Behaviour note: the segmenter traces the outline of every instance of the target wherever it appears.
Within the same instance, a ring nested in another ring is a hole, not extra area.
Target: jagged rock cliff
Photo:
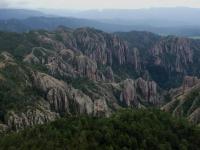
[[[8,130],[12,129],[17,131],[26,127],[31,126],[38,124],[43,124],[56,119],[64,115],[75,115],[84,114],[96,116],[108,116],[114,111],[122,107],[145,107],[149,105],[153,105],[158,106],[161,101],[160,97],[160,93],[158,92],[156,83],[152,81],[146,81],[141,78],[136,80],[128,79],[119,83],[108,83],[97,81],[91,79],[84,83],[79,82],[76,90],[73,86],[73,84],[69,84],[62,80],[57,79],[50,75],[33,70],[29,67],[24,66],[16,62],[8,52],[5,56],[9,56],[12,65],[14,65],[18,71],[28,78],[27,79],[21,78],[12,73],[10,80],[12,80],[14,76],[22,86],[18,86],[18,90],[22,91],[29,87],[31,91],[35,91],[34,95],[26,96],[23,97],[24,101],[22,101],[24,104],[23,109],[16,109],[9,108],[5,110],[4,115],[2,120],[4,124],[2,126],[2,130],[8,129]],[[109,66],[106,70],[106,76],[103,78],[108,78],[109,82],[113,80],[113,73]],[[24,59],[25,63],[27,60],[29,63],[33,61],[30,56]],[[1,69],[2,73],[4,72],[2,67]],[[83,86],[82,91],[80,86]],[[4,79],[8,81],[7,77]],[[9,57],[5,57],[6,60]],[[18,103],[16,100],[16,106]],[[91,82],[92,85],[88,84]],[[4,55],[5,53],[1,54]]]
[[[34,79],[33,83],[35,87],[42,91],[45,95],[46,99],[50,104],[52,110],[61,113],[66,113],[73,114],[71,113],[80,114],[78,113],[83,114],[83,113],[88,114],[88,115],[93,113],[93,103],[91,99],[86,95],[80,91],[75,89],[72,87],[67,85],[65,82],[61,81],[58,80],[48,75],[41,73],[33,73],[33,79]]]
[[[110,67],[111,72],[118,75],[123,79],[128,78],[134,78],[139,76],[143,76],[144,72],[148,72],[150,77],[158,83],[163,88],[178,87],[182,81],[184,76],[191,74],[198,75],[197,67],[200,62],[196,56],[199,55],[198,50],[198,45],[190,39],[170,36],[166,37],[161,37],[151,34],[144,33],[145,36],[138,35],[137,33],[127,33],[128,37],[123,34],[109,34],[98,30],[87,28],[83,28],[72,30],[62,27],[53,32],[34,32],[35,38],[39,45],[48,50],[39,53],[39,57],[43,56],[45,58],[38,58],[37,54],[34,54],[34,47],[32,53],[26,56],[25,61],[38,63],[45,63],[54,74],[59,74],[62,76],[85,76],[91,79],[102,80],[106,80],[105,74],[105,70],[102,70],[102,68]],[[175,79],[175,83],[171,81]],[[142,39],[139,42],[138,38]],[[52,49],[54,49],[53,54],[52,53]]]
[[[20,129],[24,129],[24,128],[40,124],[43,124],[48,122],[53,121],[59,118],[59,114],[56,113],[51,111],[50,108],[49,103],[45,102],[46,101],[41,101],[34,105],[34,107],[32,106],[26,108],[26,111],[22,112],[20,112],[12,111],[12,110],[7,113],[5,122],[8,129],[11,130],[19,131]]]
[[[192,122],[196,124],[199,124],[200,122],[200,99],[200,95],[199,97],[200,91],[200,80],[196,77],[187,76],[184,80],[182,86],[176,89],[173,89],[169,91],[169,94],[172,100],[162,107],[163,110],[170,112],[175,116],[182,116],[186,117]]]
[[[157,106],[161,104],[162,102],[160,95],[159,96],[157,87],[158,88],[155,82],[153,81],[145,81],[144,79],[140,78],[136,80],[134,80],[128,79],[120,83],[121,88],[120,101],[124,103],[127,106],[133,106],[140,107],[143,105],[152,105]]]
[[[133,49],[128,47],[127,43],[122,40],[117,36],[113,34],[109,34],[101,31],[89,28],[82,28],[74,30],[69,30],[65,28],[61,27],[57,30],[57,31],[50,34],[48,33],[41,35],[37,33],[38,40],[40,43],[40,45],[48,45],[53,47],[54,49],[59,50],[66,49],[66,48],[70,49],[74,51],[80,51],[86,56],[87,56],[93,61],[100,65],[107,65],[111,66],[116,63],[120,65],[125,64],[131,64],[134,70],[135,69],[140,69],[140,67],[139,54],[138,49],[134,48]]]
[[[194,76],[199,75],[198,66],[200,63],[198,56],[199,47],[197,43],[189,39],[176,37],[162,37],[151,34],[145,34],[145,37],[140,35],[135,36],[131,35],[129,40],[120,34],[110,34],[90,28],[82,28],[74,30],[62,27],[53,32],[41,31],[32,31],[28,33],[7,36],[1,38],[11,43],[5,46],[0,44],[0,96],[2,100],[0,102],[0,122],[2,130],[12,129],[18,130],[28,126],[45,123],[67,115],[77,115],[84,114],[96,116],[108,116],[114,111],[123,107],[131,107],[138,108],[151,106],[158,107],[162,106],[165,102],[163,96],[168,88],[177,87],[185,76],[185,81],[181,88],[170,90],[168,94],[172,97],[172,101],[165,105],[163,109],[171,112],[175,115],[186,116],[194,122],[199,123],[199,112],[198,99],[193,100],[189,100],[189,104],[182,105],[186,103],[185,96],[199,83],[199,79],[186,76],[191,74]],[[17,41],[13,40],[9,41],[8,36],[10,36]],[[137,43],[133,40],[137,39]]]
[[[184,73],[188,71],[187,70],[190,64],[193,63],[193,51],[191,48],[190,44],[190,40],[185,38],[169,37],[168,38],[164,38],[157,43],[155,45],[151,50],[150,48],[150,53],[152,57],[151,59],[152,59],[154,65],[161,66],[169,71],[172,71]]]

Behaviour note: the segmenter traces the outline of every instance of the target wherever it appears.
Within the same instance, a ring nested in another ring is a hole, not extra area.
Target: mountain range
[[[121,31],[126,32],[134,30],[139,31],[148,31],[162,35],[174,35],[192,37],[199,37],[200,22],[198,22],[197,15],[200,9],[190,8],[154,8],[150,9],[128,10],[105,10],[97,11],[99,10],[77,11],[53,10],[39,10],[11,9],[1,9],[0,22],[0,31],[24,32],[29,31],[35,29],[46,29],[51,30],[56,28],[61,25],[66,26],[71,28],[84,27],[91,27],[96,28],[102,30],[106,32],[116,32]],[[183,14],[186,17],[182,17]]]
[[[4,10],[4,15],[0,15],[0,136],[0,149],[110,149],[146,149],[150,150],[171,149],[190,149],[198,150],[200,141],[200,53],[200,42],[198,30],[192,26],[190,31],[172,25],[156,27],[152,26],[150,31],[149,25],[134,25],[130,22],[117,23],[114,16],[119,10],[111,11],[109,10],[82,12],[80,18],[59,15],[54,11],[51,16],[49,10],[44,12],[25,10]],[[138,17],[141,12],[146,19],[160,9],[143,10],[120,10],[122,14],[126,14],[129,21],[134,18],[134,15],[127,15],[139,11]],[[88,13],[100,16],[95,19],[88,15],[88,19],[83,16]],[[166,13],[168,9],[164,9],[157,17]],[[144,29],[148,31],[131,31],[136,28],[140,30]],[[188,9],[192,12],[199,9]],[[72,12],[74,15],[81,12]],[[155,33],[149,32],[155,29]],[[171,32],[175,35],[167,35]],[[104,13],[108,14],[106,19]],[[198,37],[190,38],[194,35]],[[189,13],[194,16],[197,14]]]
[[[199,71],[200,41],[196,40],[172,36],[164,37],[147,32],[131,32],[125,33],[121,32],[112,34],[91,28],[84,28],[72,29],[64,27],[60,27],[53,31],[49,31],[41,30],[24,33],[18,33],[0,32],[0,41],[1,61],[0,65],[1,99],[1,110],[0,114],[3,130],[19,130],[31,125],[42,124],[51,121],[66,115],[79,114],[85,114],[95,116],[108,116],[118,109],[125,107],[143,108],[154,107],[160,108],[169,112],[176,111],[175,116],[181,116],[188,117],[190,121],[198,125],[200,120],[198,90],[194,90],[198,93],[193,95],[193,87],[198,85],[200,73]],[[183,104],[185,97],[191,100],[189,103]],[[185,96],[183,96],[186,90],[188,95],[192,95],[192,99]],[[178,100],[176,95],[179,96]]]

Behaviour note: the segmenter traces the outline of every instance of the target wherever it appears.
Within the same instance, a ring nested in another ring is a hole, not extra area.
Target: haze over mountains
[[[38,11],[31,10],[13,9],[1,9],[0,22],[0,30],[3,30],[21,32],[26,31],[34,29],[47,29],[52,30],[61,25],[74,28],[81,27],[92,27],[103,30],[108,32],[125,31],[137,30],[140,31],[148,31],[164,35],[168,35],[170,34],[184,36],[200,36],[200,20],[196,18],[198,18],[198,14],[200,14],[200,9],[196,8],[190,8],[178,7],[176,8],[162,8],[140,9],[130,10],[116,9],[79,11],[71,10],[60,10],[46,9],[42,9]],[[44,16],[46,18],[40,18]]]
[[[130,10],[126,9],[77,11],[44,9],[35,10],[21,9],[0,9],[0,137],[0,149],[5,150],[13,149],[20,150],[53,150],[57,149],[82,150],[130,150],[134,149],[143,150],[199,150],[200,144],[200,32],[200,23],[198,16],[200,9],[188,8],[153,8],[147,9]],[[46,0],[35,1],[29,0],[29,4],[35,7],[36,3],[45,2]],[[15,2],[25,2],[19,0]]]
[[[70,16],[73,17],[89,19],[104,20],[109,22],[110,21],[116,21],[115,23],[119,24],[132,25],[134,24],[139,25],[143,24],[157,26],[164,26],[168,27],[172,26],[184,26],[191,25],[195,26],[200,25],[200,21],[197,19],[199,15],[200,11],[200,9],[198,8],[175,7],[171,8],[155,8],[133,9],[113,9],[91,10],[79,11],[52,10],[43,10],[43,12],[47,12],[51,14],[68,17]]]
[[[44,16],[45,14],[39,11],[33,10],[17,9],[0,9],[0,19],[2,20],[17,19],[25,19],[31,17],[35,17]]]

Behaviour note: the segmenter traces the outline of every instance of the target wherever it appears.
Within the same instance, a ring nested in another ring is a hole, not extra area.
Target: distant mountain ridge
[[[74,11],[56,10],[52,11],[50,10],[45,12],[47,12],[53,14],[55,14],[61,16],[69,17],[69,16],[89,19],[104,20],[105,22],[121,24],[126,25],[143,25],[145,24],[150,26],[165,27],[187,26],[196,26],[200,25],[200,21],[197,19],[200,13],[200,9],[198,8],[176,7],[165,7],[161,8],[154,8],[132,9],[112,9],[92,10]]]
[[[63,13],[56,13],[56,11],[52,11],[42,10],[45,12],[40,11],[15,9],[0,9],[0,30],[2,31],[21,32],[25,32],[36,29],[40,29],[51,30],[55,29],[59,26],[64,26],[72,28],[87,27],[91,27],[108,32],[126,32],[135,30],[138,31],[148,31],[159,34],[164,35],[174,35],[192,37],[198,38],[200,34],[200,21],[198,21],[197,16],[199,9],[180,8],[169,8],[170,12],[166,7],[164,10],[154,8],[156,9],[132,10],[109,10],[95,11],[97,10],[80,12],[60,11]],[[185,17],[180,16],[180,14],[185,9],[189,11],[183,12],[188,20],[183,21]],[[177,9],[179,10],[179,14],[173,16],[173,14]],[[140,14],[143,14],[143,17],[139,18]],[[109,16],[106,20],[103,16]],[[163,12],[160,15],[159,11]],[[134,18],[135,15],[138,18]],[[165,16],[160,16],[162,14]],[[183,19],[182,21],[178,19]],[[194,21],[189,21],[192,19]],[[151,12],[150,14],[147,12]]]
[[[39,11],[34,10],[20,9],[0,9],[0,20],[4,20],[15,19],[25,19],[30,17],[34,17],[45,16],[45,14]]]
[[[53,30],[59,27],[60,26],[65,26],[71,28],[89,27],[91,27],[103,30],[108,32],[112,32],[117,31],[121,29],[123,30],[127,30],[125,25],[120,25],[105,23],[99,22],[94,20],[84,19],[61,17],[47,17],[44,16],[40,17],[32,17],[20,20],[18,19],[0,20],[0,30],[2,31],[21,32],[25,32],[27,31],[40,29],[47,30]],[[130,27],[129,27],[130,29],[132,28]]]

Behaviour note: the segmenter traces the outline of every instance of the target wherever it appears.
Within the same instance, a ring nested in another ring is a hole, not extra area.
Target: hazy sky
[[[135,8],[139,8],[158,7],[174,7],[178,6],[191,7],[200,7],[200,0],[0,0],[0,7],[2,8],[7,7],[16,8],[14,7],[21,8],[52,8],[57,9],[61,8],[72,9],[94,9],[113,8],[130,9]]]

